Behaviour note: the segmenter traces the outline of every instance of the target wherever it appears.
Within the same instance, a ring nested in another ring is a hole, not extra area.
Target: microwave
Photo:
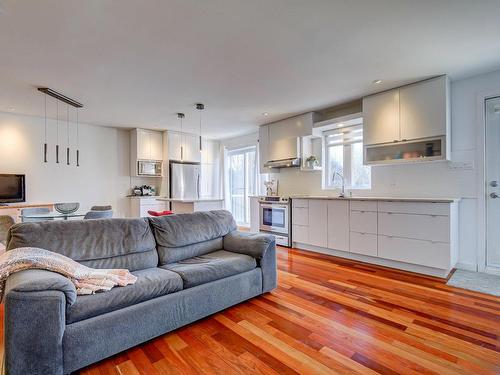
[[[161,177],[162,175],[162,162],[158,161],[138,161],[138,176],[146,176]]]

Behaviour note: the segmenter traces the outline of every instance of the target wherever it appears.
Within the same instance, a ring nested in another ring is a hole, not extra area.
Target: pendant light
[[[56,153],[56,163],[59,163],[59,101],[63,102],[67,104],[67,116],[66,120],[67,126],[67,137],[66,160],[67,165],[70,165],[70,135],[69,112],[69,105],[76,108],[76,155],[76,165],[79,166],[79,132],[78,109],[83,107],[83,105],[75,100],[68,97],[56,91],[46,87],[40,87],[36,89],[45,95],[44,108],[45,117],[44,122],[44,162],[48,162],[47,155],[48,144],[47,141],[47,95],[54,97],[56,100],[56,145],[55,149]]]
[[[47,155],[48,148],[47,139],[47,96],[45,93],[44,98],[44,116],[45,114],[44,121],[44,145],[43,150],[44,158],[43,156],[44,163],[47,163],[48,162]]]
[[[184,155],[184,139],[185,139],[183,131],[183,120],[185,116],[185,114],[183,113],[177,113],[177,116],[180,121],[181,135],[181,142],[180,155],[181,161],[183,161]]]
[[[70,136],[69,117],[69,107],[67,104],[67,117],[66,121],[67,129],[67,139],[66,158],[66,164],[69,165],[70,165],[70,146],[69,148],[70,142]]]
[[[79,123],[78,112],[78,108],[76,108],[76,165],[77,167],[81,166],[79,164]]]
[[[201,153],[202,149],[202,111],[203,111],[205,107],[204,104],[200,103],[197,103],[196,105],[196,109],[199,110],[199,150]]]
[[[56,163],[59,163],[59,116],[58,105],[58,101],[56,101]]]

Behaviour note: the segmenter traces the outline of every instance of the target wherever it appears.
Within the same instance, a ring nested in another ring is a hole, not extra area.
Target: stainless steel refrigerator
[[[170,174],[170,198],[183,199],[189,200],[192,199],[199,199],[200,195],[200,181],[201,167],[199,163],[186,163],[170,162],[170,166],[169,170]]]

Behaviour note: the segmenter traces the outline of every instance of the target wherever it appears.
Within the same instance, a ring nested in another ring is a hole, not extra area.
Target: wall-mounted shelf
[[[430,161],[445,160],[446,151],[445,137],[439,137],[437,138],[432,138],[416,140],[404,142],[397,142],[385,144],[366,146],[364,156],[364,164],[369,165],[378,165],[400,163],[408,163]]]
[[[309,136],[302,137],[301,142],[301,164],[300,171],[322,171],[322,139],[323,138],[311,135]],[[309,167],[305,160],[311,156],[316,156],[319,162],[319,165],[313,167]]]

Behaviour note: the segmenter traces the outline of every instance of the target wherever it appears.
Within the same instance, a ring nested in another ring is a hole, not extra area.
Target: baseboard
[[[457,269],[465,270],[467,271],[478,272],[477,265],[472,263],[468,263],[458,262],[455,267]]]
[[[368,256],[354,253],[331,249],[301,243],[293,242],[293,247],[301,249],[344,258],[373,264],[402,270],[446,279],[448,276],[451,270],[447,270],[424,266],[412,264],[375,257]]]
[[[485,273],[496,275],[500,276],[500,268],[488,266],[487,268],[486,266]]]

